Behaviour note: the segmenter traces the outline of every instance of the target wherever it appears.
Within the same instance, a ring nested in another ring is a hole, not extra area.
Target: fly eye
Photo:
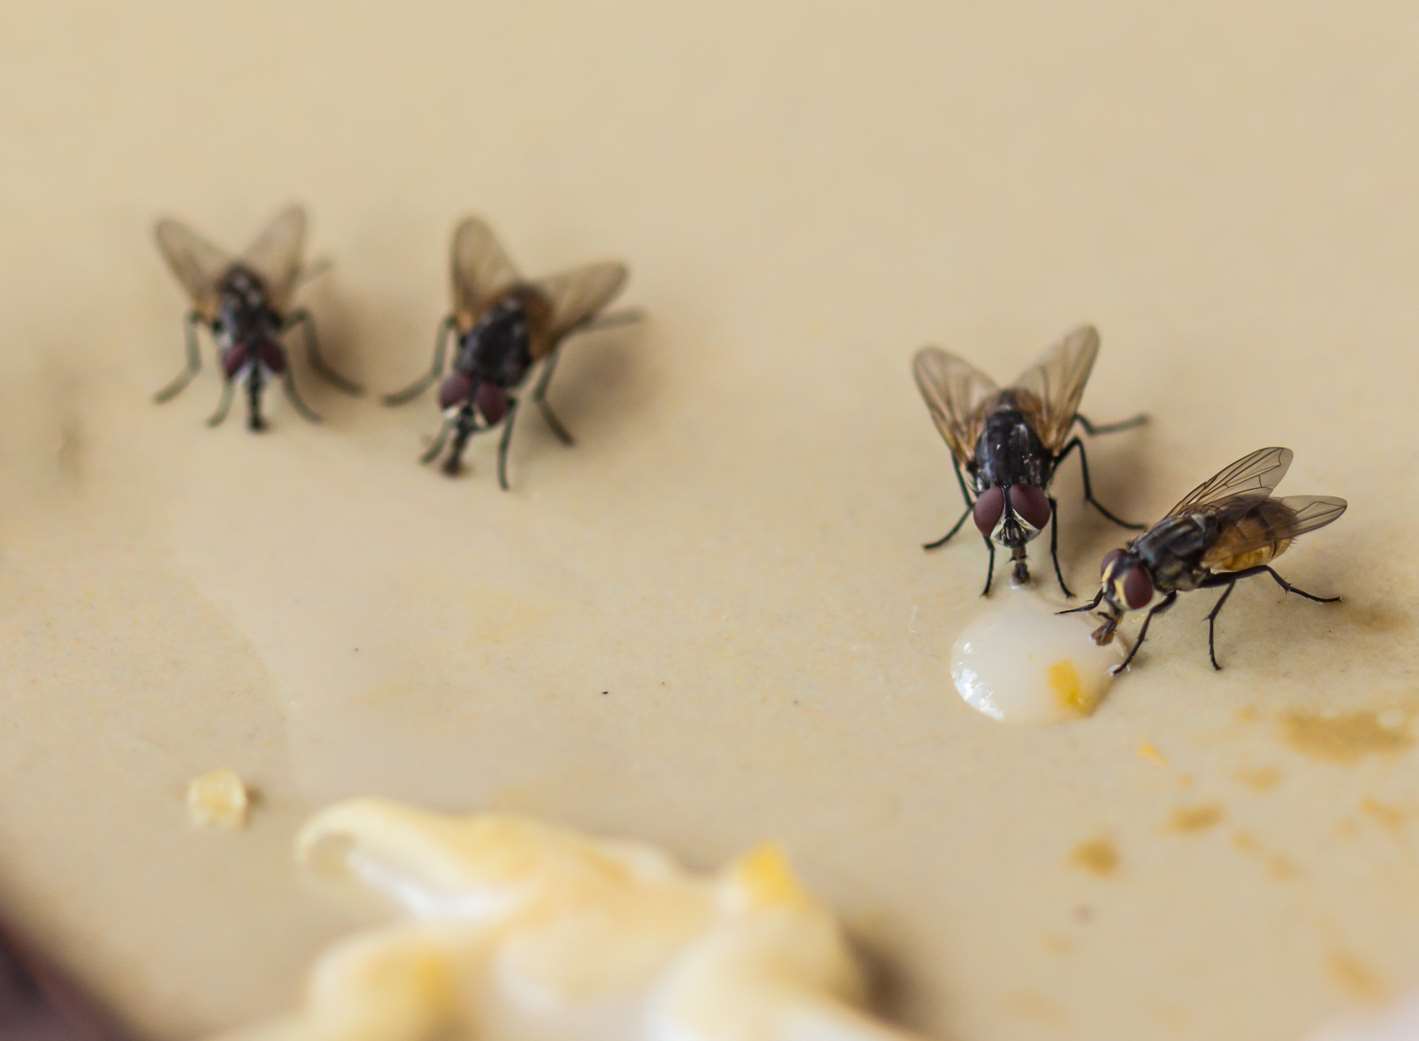
[[[1009,492],[1011,505],[1015,513],[1038,532],[1048,524],[1051,514],[1048,498],[1040,487],[1032,485],[1012,485]]]
[[[1101,576],[1108,577],[1117,563],[1124,555],[1123,550],[1115,548],[1107,553],[1102,559],[1100,567]]]
[[[973,517],[976,526],[985,537],[989,538],[994,530],[1004,511],[1004,492],[1000,487],[994,486],[981,493],[973,507]]]
[[[1136,565],[1129,569],[1123,580],[1123,592],[1125,601],[1130,609],[1136,610],[1146,606],[1153,597],[1154,589],[1151,577],[1144,567]]]

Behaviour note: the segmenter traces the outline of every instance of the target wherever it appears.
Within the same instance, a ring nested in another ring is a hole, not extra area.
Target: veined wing
[[[215,317],[217,306],[216,285],[233,261],[231,257],[223,250],[208,241],[181,221],[165,217],[156,223],[154,230],[159,249],[168,265],[186,292],[195,310],[210,319]]]
[[[593,318],[615,298],[623,288],[628,278],[629,271],[624,264],[609,261],[588,264],[536,280],[534,284],[550,304],[552,311],[550,330],[553,342]]]
[[[272,308],[282,313],[289,304],[302,272],[307,225],[306,214],[300,206],[292,204],[280,211],[242,254],[241,262],[253,270],[263,280]]]
[[[1293,459],[1293,453],[1289,448],[1269,447],[1254,451],[1226,467],[1193,489],[1168,512],[1168,516],[1180,515],[1231,498],[1255,499],[1268,497],[1285,475]]]
[[[1328,496],[1293,496],[1281,498],[1259,498],[1242,495],[1215,505],[1219,522],[1219,536],[1202,557],[1203,565],[1215,570],[1232,571],[1268,562],[1281,554],[1296,537],[1335,522],[1345,511],[1348,505],[1344,499]]]
[[[917,385],[938,430],[959,462],[965,466],[973,461],[976,443],[981,432],[986,404],[1001,392],[990,378],[960,357],[935,347],[924,347],[913,358],[913,371]]]
[[[1084,325],[1075,329],[1049,348],[1036,363],[1023,373],[1010,385],[1010,389],[1024,394],[1017,394],[1017,404],[1032,417],[1037,434],[1050,454],[1058,454],[1068,437],[1099,349],[1099,337],[1095,327]]]
[[[470,216],[461,221],[455,229],[451,247],[451,272],[454,313],[464,327],[471,325],[485,303],[500,292],[522,281],[520,274],[493,232],[482,219]]]

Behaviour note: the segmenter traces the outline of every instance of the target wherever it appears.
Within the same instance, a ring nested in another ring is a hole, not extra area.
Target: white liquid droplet
[[[1059,608],[1025,587],[996,598],[961,633],[953,647],[950,669],[957,691],[972,708],[1002,722],[1026,724],[1055,723],[1090,715],[1114,679],[1110,669],[1120,663],[1128,648],[1119,635],[1106,647],[1095,644],[1089,634],[1100,623],[1092,614],[1057,615]]]

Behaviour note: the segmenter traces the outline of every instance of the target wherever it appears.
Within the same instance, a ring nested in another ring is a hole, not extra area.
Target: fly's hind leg
[[[538,406],[554,435],[564,444],[570,446],[574,444],[574,439],[546,401],[546,394],[560,356],[560,348],[556,348],[547,357],[532,394],[532,399]]]
[[[288,399],[300,415],[308,421],[314,423],[321,423],[323,418],[307,404],[300,395],[296,385],[293,372],[288,365],[283,376],[283,387]]]
[[[1206,617],[1209,627],[1208,645],[1210,661],[1214,669],[1220,671],[1221,667],[1215,653],[1215,621],[1221,610],[1235,588],[1236,580],[1228,581],[1223,593]]]
[[[1077,450],[1080,458],[1085,500],[1099,511],[1105,518],[1126,529],[1141,531],[1146,529],[1147,525],[1128,522],[1118,517],[1099,502],[1093,494],[1086,453],[1082,440],[1076,436],[1068,442],[1062,451],[1055,457],[1054,464],[1057,469],[1070,452]]]
[[[1214,669],[1221,668],[1216,658],[1214,640],[1215,620],[1231,593],[1237,582],[1244,578],[1267,574],[1287,593],[1294,593],[1314,602],[1321,603],[1332,603],[1341,601],[1341,596],[1324,597],[1309,593],[1291,584],[1268,565],[1260,565],[1234,572],[1225,572],[1211,576],[1200,583],[1200,588],[1213,588],[1219,586],[1227,587],[1207,617],[1209,624],[1209,652]]]
[[[1050,549],[1052,560],[1058,583],[1066,598],[1073,598],[1074,595],[1067,585],[1063,577],[1058,555],[1058,533],[1059,529],[1057,500],[1049,496],[1048,500],[1051,510],[1051,530]]]
[[[500,486],[503,491],[509,491],[506,468],[508,451],[518,405],[517,399],[509,397],[507,401],[507,409],[504,421],[504,429],[499,443],[498,454],[498,477]]]
[[[299,325],[303,328],[306,350],[312,368],[318,375],[341,391],[352,396],[359,396],[363,394],[363,387],[331,368],[320,350],[313,317],[308,311],[302,308],[295,311],[288,316],[283,326],[284,330],[290,330]]]

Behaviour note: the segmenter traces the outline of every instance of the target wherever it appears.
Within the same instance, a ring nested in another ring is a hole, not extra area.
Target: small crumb
[[[602,696],[607,696],[609,695],[609,691],[604,689],[601,693]]]
[[[201,775],[190,782],[187,792],[187,805],[191,823],[200,827],[224,830],[239,830],[245,826],[250,802],[248,789],[237,773],[229,769],[217,769]]]
[[[1265,792],[1273,789],[1279,784],[1281,777],[1280,771],[1273,767],[1261,767],[1240,769],[1235,772],[1234,776],[1237,781],[1259,792]]]
[[[1283,718],[1283,737],[1297,751],[1312,758],[1338,764],[1349,764],[1371,754],[1394,754],[1408,749],[1415,741],[1407,730],[1399,730],[1386,726],[1374,712],[1357,712],[1345,715],[1330,713],[1314,714],[1292,713]]]
[[[1367,798],[1361,802],[1361,810],[1382,825],[1394,831],[1400,830],[1405,823],[1406,817],[1404,810],[1398,807],[1373,798]]]
[[[1080,843],[1074,848],[1069,857],[1070,864],[1098,877],[1106,877],[1113,874],[1117,868],[1120,859],[1116,848],[1111,840],[1105,837],[1100,837]]]
[[[1170,819],[1169,826],[1172,831],[1186,833],[1205,831],[1215,826],[1223,819],[1224,813],[1221,807],[1215,804],[1203,804],[1192,807],[1180,807],[1174,811]]]
[[[1152,743],[1148,741],[1143,741],[1138,745],[1137,753],[1140,758],[1153,762],[1160,765],[1166,765],[1167,761],[1159,749]]]
[[[1345,951],[1334,951],[1328,957],[1327,968],[1332,979],[1353,998],[1368,1002],[1382,1000],[1388,993],[1388,987],[1372,968],[1355,956]]]

